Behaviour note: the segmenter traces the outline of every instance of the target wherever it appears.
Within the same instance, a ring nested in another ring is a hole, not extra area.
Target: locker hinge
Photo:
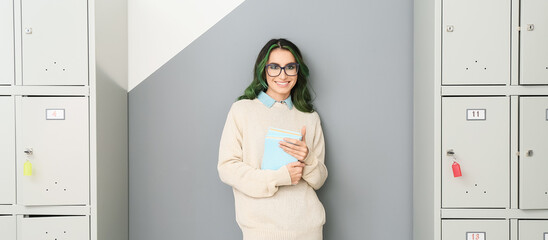
[[[521,32],[521,27],[519,25],[517,28],[518,33],[520,30]]]
[[[518,152],[520,151],[516,152],[516,156],[520,157],[518,156],[520,156],[520,152]]]

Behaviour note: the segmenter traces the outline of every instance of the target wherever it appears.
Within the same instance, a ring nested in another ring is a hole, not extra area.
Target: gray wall
[[[257,0],[247,0],[231,13],[129,93],[130,181],[130,239],[241,239],[241,233],[235,221],[232,190],[219,180],[216,168],[220,136],[229,107],[251,81],[254,61],[262,45],[271,38],[286,37],[299,46],[311,70],[312,86],[317,96],[315,104],[321,117],[326,139],[326,162],[329,172],[328,181],[318,193],[327,211],[327,221],[324,232],[325,239],[412,239],[412,158],[413,0],[395,0],[375,1],[369,0],[321,1],[309,0],[268,2]]]

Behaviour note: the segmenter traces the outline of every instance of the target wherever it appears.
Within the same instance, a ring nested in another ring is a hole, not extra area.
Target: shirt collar
[[[267,94],[265,92],[261,91],[258,96],[258,100],[262,102],[263,104],[269,108],[273,106],[276,101],[271,97]],[[290,110],[293,108],[293,104],[291,98],[291,96],[288,97],[288,98],[282,101],[279,102],[281,103],[285,103]]]

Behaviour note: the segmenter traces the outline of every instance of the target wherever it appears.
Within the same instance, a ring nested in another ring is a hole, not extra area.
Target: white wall
[[[188,45],[220,20],[245,0],[133,0],[128,2],[128,33],[129,37],[128,44],[128,65],[129,76],[128,83],[128,92],[132,89]]]

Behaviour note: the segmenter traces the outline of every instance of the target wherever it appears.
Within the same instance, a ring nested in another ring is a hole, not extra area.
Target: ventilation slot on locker
[[[31,216],[26,216],[21,219],[20,218],[21,240],[45,239],[50,240],[85,240],[89,239],[89,218],[86,216],[51,216],[29,215]]]

